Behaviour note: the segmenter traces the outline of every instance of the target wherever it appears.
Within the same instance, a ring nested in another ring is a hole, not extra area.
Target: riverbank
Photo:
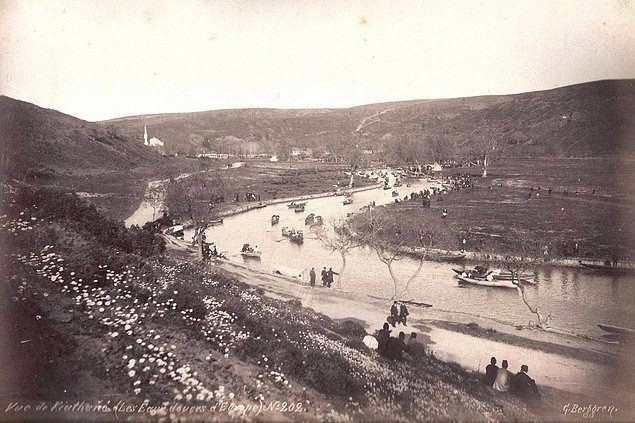
[[[628,404],[631,382],[623,378],[632,362],[628,358],[628,347],[620,347],[593,339],[562,335],[535,330],[518,331],[513,325],[507,325],[483,317],[459,315],[434,306],[430,308],[410,307],[409,327],[398,326],[395,331],[403,330],[408,333],[412,328],[419,332],[419,338],[434,355],[443,360],[456,362],[468,370],[482,372],[491,355],[509,360],[511,369],[522,364],[528,364],[538,384],[550,392],[555,406],[562,401],[583,403],[592,400],[599,401],[610,392]],[[265,274],[233,262],[220,261],[214,268],[219,268],[251,285],[264,289],[267,295],[284,300],[299,299],[303,305],[335,319],[351,319],[363,325],[368,333],[380,327],[385,320],[391,302],[351,292],[321,288],[311,289],[306,283],[276,275]],[[590,385],[587,381],[592,379],[597,382]]]

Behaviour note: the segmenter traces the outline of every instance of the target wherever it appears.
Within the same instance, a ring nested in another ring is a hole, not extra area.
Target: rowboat
[[[610,333],[629,336],[635,334],[635,330],[628,328],[620,327],[612,325],[606,324],[597,324],[598,327],[603,330]]]
[[[301,279],[303,275],[304,271],[300,269],[296,269],[276,263],[274,263],[273,268],[273,273],[282,275],[288,277]]]
[[[313,223],[315,218],[315,217],[314,213],[310,213],[312,214],[307,215],[305,219],[305,225],[309,225]]]
[[[271,224],[272,226],[278,224],[280,220],[280,216],[278,215],[273,215],[271,218]]]
[[[304,204],[302,205],[296,205],[294,208],[294,210],[296,213],[300,213],[305,211],[305,208]]]
[[[400,194],[396,191],[392,191],[391,195],[394,197],[396,197]]]
[[[284,236],[288,237],[292,235],[295,231],[295,229],[287,227],[283,227],[281,231],[281,234]]]
[[[459,281],[464,283],[476,285],[486,286],[493,287],[512,288],[516,288],[516,285],[511,282],[513,281],[507,280],[497,280],[477,279],[471,278],[464,276],[458,276]]]
[[[297,244],[302,244],[303,242],[303,235],[302,231],[296,231],[289,236],[291,242],[293,242]]]
[[[287,205],[288,208],[295,208],[297,206],[305,206],[306,204],[306,202],[301,202],[295,203],[297,202],[292,202]]]
[[[522,273],[516,276],[512,276],[511,272],[498,272],[499,269],[489,270],[481,266],[477,266],[477,268],[470,270],[452,269],[457,275],[469,277],[476,279],[481,279],[485,278],[489,276],[496,280],[507,280],[520,279],[521,282],[531,284],[535,284],[534,274],[530,273]]]
[[[258,247],[252,247],[252,246],[248,244],[244,244],[241,250],[241,254],[243,257],[254,258],[260,258],[261,252],[256,248]]]
[[[465,260],[466,256],[463,254],[458,255],[454,254],[428,254],[427,257],[430,260],[438,261],[451,262],[459,262]]]
[[[348,205],[353,203],[353,201],[352,197],[350,197],[346,198],[343,202],[343,205]]]
[[[310,223],[310,227],[319,226],[323,225],[323,219],[322,217],[318,215],[319,216],[315,216],[312,223]]]
[[[625,275],[630,274],[635,274],[635,268],[623,267],[612,266],[591,264],[592,263],[586,263],[579,261],[579,264],[584,267],[592,270],[604,272],[614,274],[621,274]]]

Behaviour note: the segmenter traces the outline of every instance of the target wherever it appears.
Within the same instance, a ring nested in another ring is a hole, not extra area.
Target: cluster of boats
[[[478,265],[473,269],[469,270],[457,269],[453,269],[459,281],[459,283],[495,287],[512,288],[516,288],[518,284],[536,284],[534,274],[528,273],[512,274],[512,272],[505,272],[500,269],[489,269],[483,266]]]

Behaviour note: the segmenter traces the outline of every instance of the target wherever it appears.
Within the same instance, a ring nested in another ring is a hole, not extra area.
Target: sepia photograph
[[[635,6],[631,0],[399,0],[0,0],[0,422],[633,422],[635,418]]]

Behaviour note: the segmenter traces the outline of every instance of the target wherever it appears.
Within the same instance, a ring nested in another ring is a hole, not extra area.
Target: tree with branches
[[[324,225],[316,226],[312,229],[319,241],[329,250],[340,254],[342,261],[342,265],[339,271],[337,288],[341,290],[343,277],[346,266],[346,257],[351,250],[360,246],[356,236],[357,234],[353,231],[349,222],[345,220],[331,220],[328,227]]]
[[[520,245],[521,249],[519,253],[505,256],[503,262],[503,266],[512,274],[512,282],[515,286],[521,300],[532,314],[535,315],[537,320],[536,327],[540,329],[547,330],[549,329],[549,321],[551,317],[551,312],[545,317],[539,306],[533,305],[529,302],[526,294],[525,287],[520,280],[520,275],[527,270],[528,266],[530,263],[527,252],[527,246],[521,242]]]
[[[392,300],[403,297],[409,293],[410,285],[415,278],[420,274],[424,264],[428,250],[433,247],[438,227],[435,218],[430,218],[425,224],[419,224],[415,226],[403,226],[390,217],[374,210],[367,213],[362,224],[363,233],[362,240],[373,248],[381,262],[387,267],[393,283],[393,295]],[[414,255],[418,257],[417,268],[410,274],[402,289],[399,288],[402,284],[394,270],[394,264],[408,256],[412,257]],[[419,251],[414,247],[408,247],[407,242],[417,241]]]
[[[152,221],[156,221],[156,214],[159,209],[163,206],[166,194],[167,189],[165,181],[156,181],[149,186],[146,190],[144,197],[144,201],[152,207],[153,213],[152,217]]]
[[[180,216],[190,220],[194,228],[192,244],[197,246],[199,259],[203,260],[204,233],[206,229],[210,227],[212,221],[218,218],[217,206],[222,203],[227,192],[227,186],[222,174],[218,171],[206,176],[187,177],[178,181],[171,180],[168,187],[168,193],[166,197],[166,207],[172,216]]]

